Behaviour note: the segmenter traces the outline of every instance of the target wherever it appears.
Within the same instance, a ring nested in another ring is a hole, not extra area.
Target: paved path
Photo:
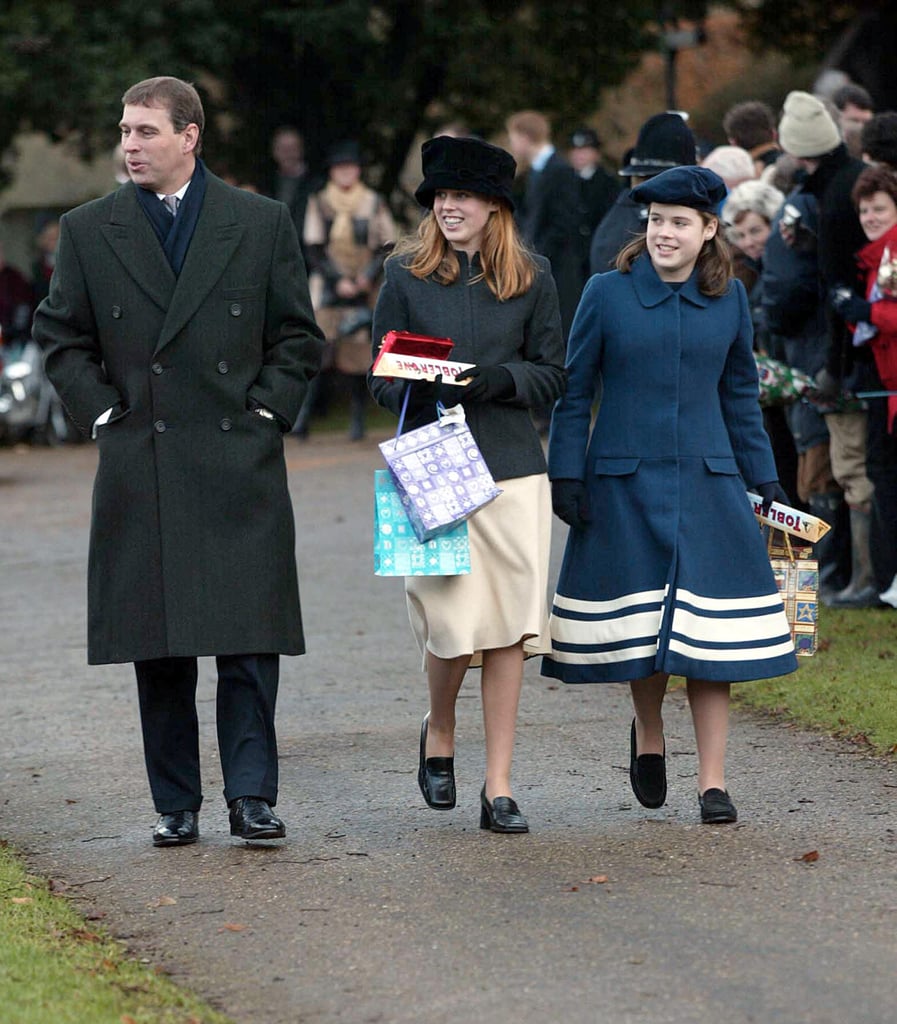
[[[682,694],[672,694],[666,719],[671,781],[668,807],[648,813],[631,797],[627,776],[629,704],[623,688],[564,687],[540,678],[536,663],[528,663],[518,751],[517,794],[534,830],[528,837],[508,837],[479,832],[477,800],[484,768],[475,679],[462,692],[458,738],[459,808],[446,814],[427,810],[416,789],[416,743],[426,692],[405,618],[401,581],[375,579],[370,570],[371,477],[380,460],[375,446],[314,437],[306,446],[287,440],[299,530],[298,547],[309,656],[285,660],[279,712],[283,811],[290,838],[276,849],[252,849],[229,838],[214,740],[211,663],[203,663],[200,702],[207,795],[201,844],[157,851],[148,843],[152,812],[143,771],[133,682],[128,666],[85,666],[83,565],[95,452],[89,447],[57,451],[0,450],[0,665],[0,834],[24,850],[33,869],[61,881],[131,946],[241,1022],[281,1024],[473,1024],[662,1024],[773,1024],[883,1024],[894,1021],[897,956],[897,771],[859,750],[758,718],[738,716],[731,743],[730,784],[742,815],[738,826],[712,829],[697,824],[694,745]]]

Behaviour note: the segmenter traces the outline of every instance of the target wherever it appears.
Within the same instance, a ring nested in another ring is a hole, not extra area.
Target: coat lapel
[[[176,285],[156,348],[157,353],[170,342],[191,318],[214,286],[230,261],[243,235],[244,227],[238,221],[228,194],[229,188],[218,178],[207,172],[206,192],[195,231]]]
[[[176,278],[167,261],[153,229],[140,206],[136,194],[135,186],[129,182],[121,187],[115,194],[110,221],[101,226],[101,232],[126,271],[159,308],[164,311],[168,309],[175,289]]]

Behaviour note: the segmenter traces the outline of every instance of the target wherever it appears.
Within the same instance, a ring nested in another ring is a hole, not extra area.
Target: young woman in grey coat
[[[563,391],[564,351],[557,296],[548,261],[525,250],[513,225],[511,187],[516,165],[509,153],[480,140],[440,137],[423,144],[424,179],[415,196],[428,209],[416,237],[401,244],[388,263],[374,318],[375,347],[390,329],[453,339],[452,359],[474,365],[466,385],[370,378],[370,388],[377,402],[398,414],[408,387],[408,428],[436,420],[438,400],[448,407],[462,402],[471,431],[503,494],[469,521],[472,574],[452,577],[408,577],[405,590],[412,627],[422,651],[429,684],[430,708],[421,729],[419,783],[428,806],[442,810],[455,807],[454,750],[455,704],[467,668],[481,666],[486,748],[486,779],[481,795],[481,827],[500,832],[528,832],[527,822],[511,795],[511,764],[524,657],[548,651],[546,592],[552,511],[545,459],[529,410],[551,405]]]

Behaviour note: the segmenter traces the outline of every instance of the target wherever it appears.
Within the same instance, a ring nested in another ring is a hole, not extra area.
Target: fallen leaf
[[[13,897],[11,900],[12,903],[18,905],[23,905],[30,904],[34,901],[32,897]]]
[[[222,927],[217,930],[220,932],[226,931],[237,932],[245,930],[247,926],[245,924],[231,923],[225,923]]]
[[[175,898],[168,896],[161,896],[154,902],[146,905],[150,909],[166,906],[172,906],[177,904],[177,900]]]
[[[599,885],[607,883],[609,879],[607,875],[595,875],[585,880],[584,884],[597,884]]]
[[[103,919],[107,916],[106,912],[102,911],[95,911],[91,913],[84,916],[87,921],[98,921]]]
[[[69,888],[68,883],[63,880],[57,879],[50,879],[48,885],[50,893],[64,893]]]
[[[793,859],[797,862],[810,863],[817,862],[819,858],[819,854],[818,850],[813,850]]]
[[[129,1015],[123,1014],[120,1019],[121,1024],[136,1024],[135,1019]]]
[[[579,887],[575,885],[570,885],[572,886],[567,886],[562,888],[562,892],[579,892]]]
[[[66,804],[71,805],[77,804],[79,801],[76,799],[68,799],[68,798],[65,800]]]

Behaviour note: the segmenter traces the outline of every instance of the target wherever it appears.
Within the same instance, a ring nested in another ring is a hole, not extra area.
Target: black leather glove
[[[516,392],[516,387],[512,374],[507,368],[498,365],[488,366],[481,366],[477,365],[464,373],[463,379],[469,379],[470,383],[464,387],[462,400],[466,402],[479,402],[494,401],[513,397]]]
[[[776,502],[790,507],[791,502],[788,496],[777,480],[769,482],[755,485],[755,492],[762,498],[762,511],[763,515],[768,515],[772,503]]]
[[[833,291],[830,298],[830,303],[835,312],[846,321],[853,324],[863,321],[869,322],[871,318],[871,303],[845,288],[840,288]]]
[[[570,526],[575,528],[584,526],[592,520],[589,509],[587,489],[584,482],[576,479],[561,478],[551,481],[552,504],[555,515]]]
[[[414,418],[425,412],[432,413],[435,419],[436,409],[436,388],[434,382],[425,380],[412,380],[407,384],[408,392],[407,415]]]

